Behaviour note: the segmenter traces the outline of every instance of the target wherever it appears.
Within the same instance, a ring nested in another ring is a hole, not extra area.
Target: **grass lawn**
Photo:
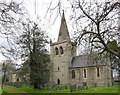
[[[0,87],[0,95],[2,94],[2,91]]]
[[[4,89],[2,90],[3,94],[4,92],[11,93],[16,93],[11,91]]]
[[[77,90],[71,93],[118,93],[118,83],[115,83],[115,85],[111,87],[95,87],[91,86],[93,87],[88,87],[88,89],[87,90],[77,91]],[[15,88],[17,87],[7,86],[7,85],[4,87],[12,88],[22,91],[30,93],[70,93],[70,89],[65,90],[61,90],[55,91],[55,88],[53,88],[53,91],[48,90],[47,87],[42,88],[44,89],[38,90],[40,89],[34,89],[29,87]],[[11,93],[13,92],[9,92],[7,93]]]

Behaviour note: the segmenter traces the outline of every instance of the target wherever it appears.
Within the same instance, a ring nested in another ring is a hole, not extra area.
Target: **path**
[[[14,93],[19,93],[21,95],[33,95],[26,92],[22,91],[12,88],[5,87],[3,88],[9,91],[16,92]]]

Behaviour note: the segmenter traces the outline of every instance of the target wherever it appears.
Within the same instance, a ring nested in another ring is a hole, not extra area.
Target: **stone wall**
[[[97,86],[112,86],[112,76],[108,75],[110,74],[112,74],[108,72],[106,68],[108,67],[104,65],[104,66],[91,67],[81,68],[70,68],[69,72],[70,74],[69,78],[70,76],[70,82],[69,80],[70,84],[78,84],[80,82],[85,82],[88,84],[86,85],[92,86],[96,85]],[[72,70],[75,70],[75,77],[76,75],[75,79],[72,79]],[[98,78],[97,75],[97,68],[99,68],[100,72],[100,76]],[[87,70],[86,74],[86,78],[84,78],[84,71],[82,70],[86,69]]]

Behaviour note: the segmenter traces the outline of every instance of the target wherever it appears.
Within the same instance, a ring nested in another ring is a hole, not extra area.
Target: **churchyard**
[[[79,85],[78,84],[68,85],[62,85],[48,84],[40,85],[40,91],[39,89],[35,89],[32,87],[25,86],[19,87],[20,86],[16,84],[16,87],[5,85],[3,86],[6,88],[11,88],[19,91],[23,91],[29,93],[113,93],[115,94],[116,93],[117,95],[118,91],[118,82],[116,82],[114,86],[108,87],[102,87],[90,86],[92,87],[83,84]],[[3,92],[8,93],[16,93],[14,92],[9,90],[3,89]]]

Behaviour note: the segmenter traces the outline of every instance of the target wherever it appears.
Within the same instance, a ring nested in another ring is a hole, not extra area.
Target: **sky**
[[[44,29],[51,40],[52,38],[52,42],[56,42],[58,37],[59,27],[60,29],[61,17],[62,15],[58,15],[56,19],[55,20],[56,14],[56,10],[53,11],[50,13],[50,10],[48,11],[48,6],[49,8],[50,3],[52,0],[2,0],[7,2],[10,1],[14,1],[20,3],[22,2],[22,7],[23,5],[28,13],[30,19],[34,21],[40,23],[43,29],[43,31]],[[69,13],[65,10],[69,10],[66,8],[69,8],[69,3],[68,5],[65,1],[63,5],[62,3],[63,6],[61,10],[61,14],[62,14],[63,8],[64,10],[65,16],[67,24],[69,28],[68,29],[70,33],[70,37],[71,36],[73,32],[72,31],[72,27],[69,26],[71,26],[70,23],[70,13]],[[0,38],[0,45],[4,45],[3,44],[6,46],[7,46],[6,41],[4,39]],[[54,7],[53,8],[55,7],[58,2],[57,1],[59,0],[53,0],[55,2],[50,5]],[[1,63],[4,59],[5,61],[5,57],[0,54],[0,61]],[[42,21],[38,22],[37,18],[38,18]],[[51,13],[52,13],[51,18],[50,15]],[[49,46],[48,49],[50,49]],[[20,63],[19,60],[18,62]],[[48,12],[47,14],[47,10]]]

